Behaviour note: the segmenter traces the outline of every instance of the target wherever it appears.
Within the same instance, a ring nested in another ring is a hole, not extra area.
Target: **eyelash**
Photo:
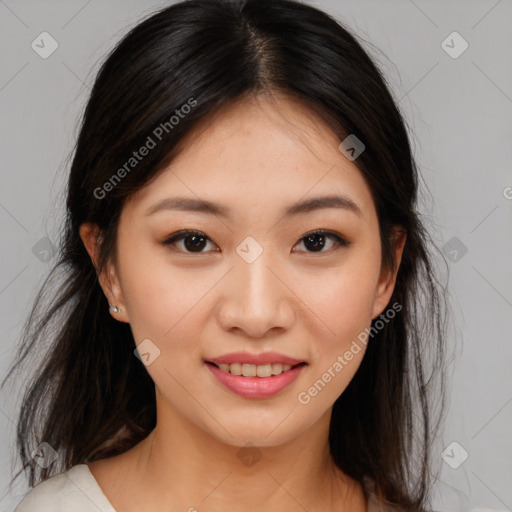
[[[299,243],[301,242],[310,236],[318,234],[323,235],[333,241],[337,246],[334,250],[351,245],[348,241],[338,234],[334,232],[326,230],[316,230],[305,235],[300,238]],[[178,242],[183,240],[189,236],[197,235],[205,238],[213,243],[207,235],[201,231],[191,230],[183,230],[172,235],[161,243],[165,246],[175,245]],[[331,252],[332,250],[308,251],[300,251],[305,252],[312,254],[319,254]],[[206,252],[196,252],[184,251],[185,254],[206,254]]]

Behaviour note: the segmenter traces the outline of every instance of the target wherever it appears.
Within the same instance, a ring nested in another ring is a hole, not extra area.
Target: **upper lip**
[[[208,359],[205,361],[215,363],[216,365],[223,364],[230,364],[235,363],[259,365],[279,363],[286,364],[293,366],[305,362],[301,360],[294,358],[275,352],[268,352],[256,354],[252,354],[247,352],[234,352],[214,358]]]

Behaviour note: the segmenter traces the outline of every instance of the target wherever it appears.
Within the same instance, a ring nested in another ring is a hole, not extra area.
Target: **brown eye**
[[[182,247],[185,249],[180,249],[181,252],[197,253],[199,254],[209,251],[203,251],[208,242],[213,243],[205,234],[199,231],[186,230],[174,234],[161,243],[166,246],[171,245],[176,247],[179,242],[183,242]]]
[[[204,232],[192,230],[184,230],[174,234],[162,242],[163,245],[176,247],[179,252],[194,254],[203,254],[209,252],[204,250],[208,243],[215,245]],[[306,247],[306,251],[301,252],[319,253],[328,252],[343,246],[348,246],[350,243],[336,233],[324,230],[317,230],[302,237],[300,242]],[[180,248],[178,243],[182,243]]]
[[[342,246],[348,246],[349,242],[336,233],[323,230],[319,230],[308,234],[301,238],[301,242],[304,243],[304,246],[311,249],[305,252],[329,252],[329,250],[323,250],[326,246],[329,247],[329,241],[333,242],[330,247],[334,246],[334,250]]]

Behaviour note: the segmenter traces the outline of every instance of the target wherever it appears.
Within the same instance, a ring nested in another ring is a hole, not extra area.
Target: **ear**
[[[99,251],[101,244],[101,231],[97,225],[92,223],[85,223],[80,226],[79,233],[83,243],[97,271],[99,283],[110,305],[116,306],[119,310],[117,313],[110,310],[110,314],[117,320],[125,322],[129,322],[127,311],[119,281],[114,263],[109,260],[103,270],[98,274]]]
[[[395,286],[397,275],[401,260],[406,239],[406,230],[401,226],[392,226],[390,238],[391,245],[393,249],[394,253],[395,269],[383,268],[380,275],[377,287],[373,305],[372,319],[374,319],[382,313],[389,302]]]

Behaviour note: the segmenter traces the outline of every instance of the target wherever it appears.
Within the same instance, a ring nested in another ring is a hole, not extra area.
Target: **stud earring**
[[[109,304],[110,311],[114,313],[118,313],[120,310],[117,306]]]

